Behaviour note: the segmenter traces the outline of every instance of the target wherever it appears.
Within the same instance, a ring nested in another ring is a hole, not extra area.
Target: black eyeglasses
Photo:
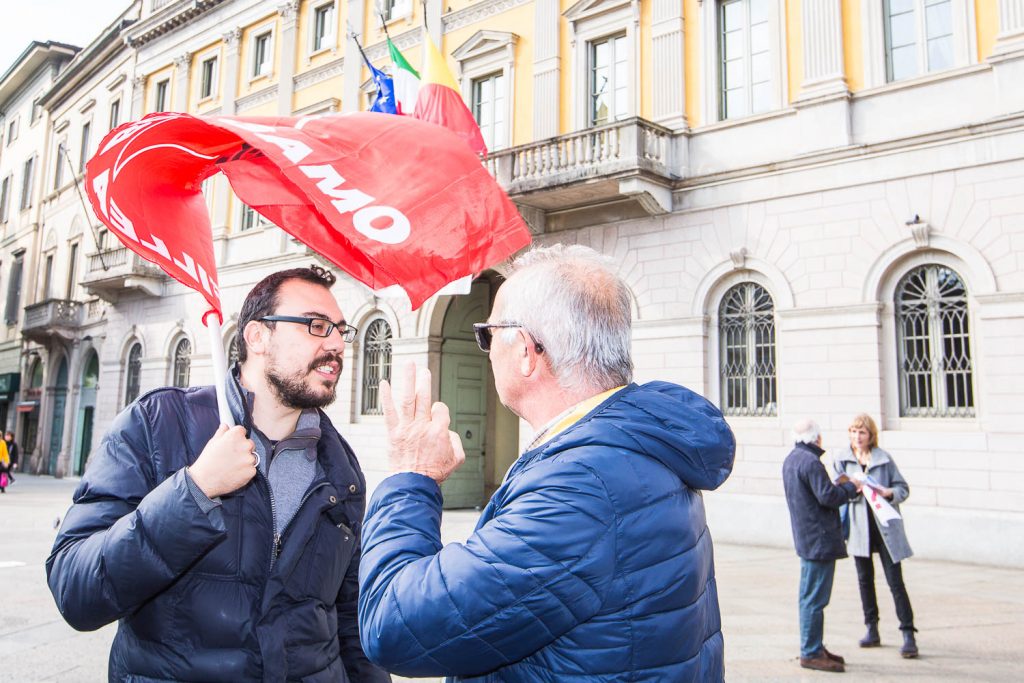
[[[345,342],[350,343],[355,339],[358,329],[348,324],[344,321],[334,322],[321,318],[316,318],[293,316],[284,316],[273,315],[262,317],[258,320],[265,322],[288,322],[306,325],[310,335],[325,338],[330,336],[336,328]]]
[[[485,323],[473,323],[474,335],[479,348],[486,353],[490,351],[493,337],[493,329],[525,328],[522,324],[513,322],[505,323]],[[535,340],[535,349],[537,353],[543,353],[544,349],[543,345],[539,342]]]

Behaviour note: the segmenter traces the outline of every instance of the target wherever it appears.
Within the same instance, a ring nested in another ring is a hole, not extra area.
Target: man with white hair
[[[801,644],[800,665],[804,668],[823,671],[840,672],[845,670],[844,658],[828,651],[823,645],[824,609],[829,602],[833,584],[835,561],[847,556],[838,509],[857,494],[860,486],[843,475],[833,483],[820,459],[824,453],[820,427],[814,420],[804,419],[795,424],[793,430],[794,447],[783,463],[783,480],[797,555],[801,558],[799,610]]]
[[[440,530],[442,499],[439,485],[464,458],[457,436],[449,434],[447,407],[430,403],[430,377],[424,369],[415,379],[415,391],[396,408],[388,385],[382,384],[393,474],[378,487],[367,509],[360,579],[360,633],[369,658],[388,670],[407,676],[448,675],[463,681],[720,681],[724,679],[723,645],[711,542],[700,491],[718,488],[732,471],[735,441],[720,412],[702,397],[678,385],[662,382],[632,383],[630,299],[627,288],[605,259],[589,248],[555,246],[523,255],[498,293],[488,320],[474,326],[479,347],[489,354],[499,399],[534,428],[535,436],[492,497],[468,542],[441,545]]]

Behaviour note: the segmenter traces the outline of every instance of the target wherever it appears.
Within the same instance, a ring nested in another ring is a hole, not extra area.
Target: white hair
[[[561,386],[570,390],[585,388],[608,389],[632,382],[630,295],[627,286],[612,268],[613,260],[585,246],[556,244],[548,247],[535,248],[516,259],[510,266],[509,282],[505,285],[503,309],[499,313],[503,321],[520,323],[534,340],[543,345],[545,355]],[[504,339],[510,342],[515,339],[516,330],[505,330]]]
[[[821,429],[817,422],[810,419],[803,419],[794,424],[792,431],[792,436],[795,443],[816,444],[821,434]]]

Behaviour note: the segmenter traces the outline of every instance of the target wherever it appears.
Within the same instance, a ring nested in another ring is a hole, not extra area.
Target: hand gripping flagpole
[[[220,422],[230,427],[236,425],[229,407],[226,394],[227,362],[221,335],[221,317],[216,311],[209,311],[202,319],[207,328],[211,347],[211,356],[213,365],[214,379]]]

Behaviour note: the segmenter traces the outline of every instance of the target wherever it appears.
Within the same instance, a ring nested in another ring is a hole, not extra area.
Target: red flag
[[[219,170],[225,173],[236,194],[247,204],[361,282],[375,289],[397,284],[406,290],[414,309],[449,282],[488,268],[530,243],[529,232],[513,204],[474,155],[452,133],[412,118],[366,113],[297,118],[199,117],[177,113],[157,113],[111,131],[87,166],[86,183],[90,201],[101,220],[132,250],[159,265],[171,276],[204,295],[213,310],[221,311],[209,218],[200,187],[203,180]]]

